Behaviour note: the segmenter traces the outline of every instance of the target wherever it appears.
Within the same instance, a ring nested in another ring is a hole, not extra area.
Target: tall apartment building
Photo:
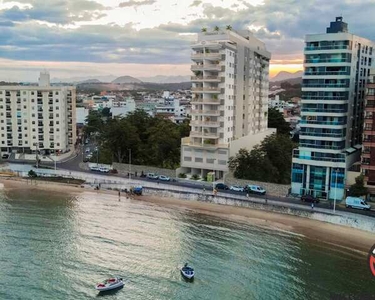
[[[191,77],[192,83],[191,133],[189,137],[182,140],[181,151],[181,167],[178,172],[204,177],[210,172],[215,172],[215,179],[222,179],[228,170],[228,161],[229,157],[236,154],[240,148],[251,148],[269,134],[275,131],[267,128],[268,95],[269,83],[269,66],[270,54],[263,43],[247,31],[237,32],[227,30],[215,32],[205,32],[198,34],[198,41],[191,46],[193,52],[191,58],[193,62],[191,69],[195,75]]]
[[[364,122],[363,143],[361,167],[363,173],[365,177],[365,182],[367,186],[375,188],[375,68],[370,70],[370,77],[367,84],[366,96],[365,109]]]
[[[60,87],[50,86],[49,81],[49,76],[46,72],[42,72],[39,82],[42,86],[0,86],[0,146],[2,152],[14,152],[30,154],[35,153],[38,149],[41,153],[50,154],[60,154],[72,149],[76,141],[76,115],[75,111],[76,101],[76,92],[75,87]]]
[[[359,160],[362,142],[363,116],[365,89],[365,85],[369,76],[369,72],[374,59],[373,42],[364,38],[349,33],[347,24],[343,22],[342,18],[338,17],[327,29],[326,34],[315,34],[306,36],[306,40],[302,94],[301,127],[299,148],[293,153],[292,182],[292,193],[300,194],[312,194],[319,197],[330,199],[342,199],[345,194],[345,187],[346,171],[354,162]]]

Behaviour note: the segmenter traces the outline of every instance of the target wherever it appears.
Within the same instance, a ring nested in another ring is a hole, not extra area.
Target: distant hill
[[[278,81],[271,81],[270,83],[270,87],[273,86],[281,86],[281,84],[286,82],[292,85],[302,84],[302,77],[297,77],[299,78],[294,78],[286,79]]]
[[[190,81],[190,76],[180,76],[182,75],[174,76],[170,76],[156,75],[158,76],[148,77],[139,77],[141,78],[138,78],[144,82],[155,83],[179,83],[186,82]]]
[[[142,81],[136,78],[129,76],[123,76],[119,77],[112,81],[113,84],[119,84],[136,83],[142,83]]]
[[[298,71],[294,73],[283,71],[281,71],[274,77],[269,80],[272,82],[283,81],[300,77],[302,77],[303,73],[303,71]]]
[[[79,84],[86,84],[84,83],[90,84],[101,83],[101,81],[97,79],[89,79],[79,82]]]
[[[84,82],[90,80],[97,80],[101,82],[112,82],[113,80],[117,78],[118,77],[111,75],[103,76],[97,75],[99,76],[91,76],[81,77],[61,78],[52,78],[51,81],[53,83],[79,83]]]

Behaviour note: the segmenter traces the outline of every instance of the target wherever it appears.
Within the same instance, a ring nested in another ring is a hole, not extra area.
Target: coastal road
[[[85,145],[81,150],[77,156],[70,159],[64,162],[56,164],[59,170],[60,169],[71,171],[76,171],[88,173],[93,173],[92,171],[84,170],[79,167],[79,165],[83,160],[84,157],[83,150],[90,146]],[[308,207],[312,204],[303,202],[299,198],[291,197],[280,197],[269,195],[263,195],[251,194],[251,197],[267,200],[271,200],[280,202],[285,203],[289,203],[303,205]],[[211,189],[207,185],[203,185],[192,183],[180,181],[171,181],[167,182],[159,181],[158,182],[161,188],[164,184],[184,187],[197,189],[201,188],[203,190],[204,186],[208,193]],[[368,216],[375,217],[375,210],[367,211],[352,209],[348,209],[341,205],[336,205],[336,210],[350,212]],[[219,190],[217,194],[227,194],[243,196],[246,193],[232,191],[228,190]],[[323,201],[318,204],[315,204],[315,207],[330,209],[333,209],[332,204],[327,201]],[[106,176],[118,177],[123,178],[127,178],[127,176],[118,174],[109,174],[101,173],[101,175]],[[139,177],[135,178],[140,181],[151,182],[155,182],[155,180]],[[45,165],[53,166],[53,163],[42,163]],[[147,170],[144,170],[144,173],[147,173]],[[20,162],[12,162],[13,163],[18,163]],[[25,164],[25,162],[20,163]]]

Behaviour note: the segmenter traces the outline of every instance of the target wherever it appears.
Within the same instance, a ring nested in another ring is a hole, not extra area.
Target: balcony
[[[205,48],[214,49],[221,49],[222,47],[222,45],[218,43],[207,42],[203,43],[205,44],[201,43],[194,42],[191,44],[191,48],[194,49],[201,49]]]
[[[205,59],[212,60],[221,60],[222,58],[222,54],[218,53],[194,53],[196,54],[192,54],[191,57],[192,60],[201,60]]]
[[[191,81],[196,82],[201,82],[205,81],[210,82],[221,82],[221,78],[218,76],[192,76],[191,79]]]
[[[345,109],[330,109],[314,108],[302,108],[301,112],[311,112],[328,113],[341,113],[339,114],[347,113],[347,110]]]
[[[349,45],[331,45],[329,46],[308,46],[303,49],[306,51],[312,51],[329,50],[333,50],[337,49],[344,50],[349,50]]]
[[[306,71],[304,74],[304,75],[311,76],[337,76],[344,75],[348,76],[350,75],[350,71],[335,71],[317,72],[310,72]]]
[[[191,100],[191,104],[200,105],[204,104],[213,105],[220,105],[221,100],[217,99],[207,99],[199,97],[200,98],[195,98]]]
[[[191,113],[197,115],[203,115],[210,116],[208,115],[215,116],[220,116],[220,111],[216,110],[192,110]]]
[[[303,83],[302,88],[349,88],[349,85],[347,84],[304,84]]]
[[[305,156],[304,156],[300,154],[293,154],[293,158],[300,159],[310,160],[319,161],[336,162],[340,162],[345,163],[345,157],[341,158],[337,158],[323,157]]]
[[[225,67],[218,64],[204,64],[202,65],[192,65],[191,68],[192,71],[198,71],[205,70],[214,71],[218,71],[220,72]]]
[[[300,136],[307,136],[322,137],[339,138],[344,138],[346,137],[342,134],[336,133],[328,133],[310,132],[300,132]]]
[[[304,63],[309,64],[314,63],[312,64],[323,63],[351,63],[351,61],[350,59],[342,58],[333,58],[329,59],[308,59],[304,60]]]
[[[190,134],[191,137],[195,137],[210,138],[215,139],[219,138],[219,134],[218,133],[206,132],[195,131],[191,131]]]
[[[345,148],[342,146],[324,145],[309,144],[301,143],[300,142],[300,147],[303,148],[323,149],[330,150],[342,150]]]
[[[210,121],[192,121],[189,123],[193,126],[210,127],[215,128],[220,127],[220,122]]]
[[[221,88],[217,87],[196,87],[191,89],[194,94],[194,92],[197,93],[221,93]]]
[[[365,106],[365,110],[368,112],[375,112],[375,104],[366,104]]]
[[[338,96],[302,96],[302,101],[305,100],[312,100],[323,101],[327,100],[332,101],[336,100],[347,101],[348,99],[348,97]]]
[[[326,125],[346,125],[346,122],[342,121],[341,122],[335,121],[324,121],[308,120],[301,120],[301,124],[309,124]]]
[[[365,170],[375,170],[375,166],[373,165],[365,164],[361,164],[361,168]]]

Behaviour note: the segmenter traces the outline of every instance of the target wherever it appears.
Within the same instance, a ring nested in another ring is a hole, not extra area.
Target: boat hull
[[[96,290],[100,292],[104,292],[117,289],[122,288],[124,285],[123,281],[119,281],[121,282],[114,283],[114,284],[103,287],[100,287],[96,286]]]

